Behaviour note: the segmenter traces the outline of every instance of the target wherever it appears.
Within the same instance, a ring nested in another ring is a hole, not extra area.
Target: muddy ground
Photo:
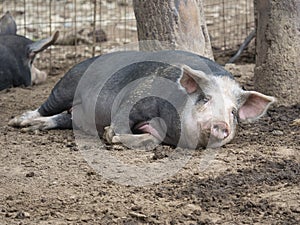
[[[300,116],[300,106],[273,108],[255,124],[240,124],[238,135],[233,142],[218,150],[216,156],[211,158],[208,169],[201,169],[201,163],[204,157],[210,154],[209,150],[199,150],[194,152],[189,162],[175,174],[153,184],[139,187],[116,183],[94,169],[85,159],[71,130],[56,130],[25,133],[19,129],[6,126],[8,122],[14,116],[37,107],[46,99],[54,85],[74,62],[82,59],[71,48],[55,46],[53,51],[62,50],[62,55],[52,54],[55,58],[50,65],[49,58],[38,58],[37,67],[48,71],[51,75],[46,83],[29,88],[14,88],[0,92],[0,224],[129,224],[288,224],[300,224],[300,127],[290,125]],[[151,165],[171,158],[172,148],[160,147],[151,151],[128,150],[120,146],[99,146],[99,151],[107,151],[120,160],[135,165]],[[253,64],[229,67],[246,89],[252,89]],[[216,58],[221,63],[227,61],[229,57],[225,59]],[[104,47],[116,44],[109,41]],[[253,56],[243,62],[253,61]],[[40,16],[47,16],[47,13],[40,13]],[[26,14],[30,13],[28,6]]]
[[[200,169],[199,163],[208,150],[199,150],[194,153],[189,162],[174,175],[154,184],[139,187],[118,184],[97,172],[86,161],[77,145],[72,130],[56,130],[25,133],[16,128],[8,127],[7,123],[12,117],[39,106],[46,98],[54,85],[63,73],[49,77],[46,83],[30,88],[14,88],[0,92],[0,224],[195,224],[300,224],[300,126],[291,126],[292,122],[300,116],[300,106],[272,108],[259,122],[251,124],[240,124],[238,135],[233,142],[218,150],[216,157],[212,158],[207,169]],[[125,149],[119,146],[101,147],[108,150],[117,157],[131,162],[152,164],[167,158],[169,148],[165,147],[146,152]],[[251,78],[253,74],[253,65],[230,66],[233,72],[245,88],[252,89]],[[146,160],[140,162],[140,156],[146,153]]]

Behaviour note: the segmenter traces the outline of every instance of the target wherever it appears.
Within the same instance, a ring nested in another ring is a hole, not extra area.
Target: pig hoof
[[[159,143],[159,140],[153,136],[149,134],[134,135],[130,134],[125,134],[121,135],[117,135],[112,137],[112,144],[121,144],[129,148],[136,148],[146,150],[151,150],[155,148]]]
[[[121,144],[122,142],[122,138],[119,137],[121,136],[114,136],[111,138],[111,142],[109,143],[114,144]]]
[[[40,117],[29,121],[25,121],[22,123],[21,124],[22,127],[25,127],[21,130],[25,132],[39,130],[48,130],[55,127],[56,126],[55,121],[50,118],[51,117]]]
[[[40,113],[36,110],[34,111],[29,111],[25,113],[20,116],[18,116],[9,121],[8,125],[10,126],[17,127],[24,127],[26,123],[27,123],[35,118],[40,117]]]
[[[103,137],[109,144],[112,144],[113,143],[113,139],[116,137],[113,129],[111,126],[108,126],[104,128],[104,132]]]

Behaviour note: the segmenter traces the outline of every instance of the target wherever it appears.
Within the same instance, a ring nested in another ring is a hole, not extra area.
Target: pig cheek
[[[212,112],[210,109],[210,102],[209,102],[204,105],[196,106],[193,113],[194,119],[194,121],[197,121],[197,124],[201,131],[202,130],[210,129],[210,122],[212,118]]]
[[[199,138],[199,132],[197,120],[197,112],[195,109],[195,107],[191,108],[187,108],[183,115],[182,126],[183,133],[182,134],[184,139],[190,143],[194,143],[198,142]]]
[[[210,122],[212,117],[211,113],[208,109],[207,106],[198,106],[197,108],[196,106],[192,113],[194,126],[195,126],[195,131],[197,134],[199,140],[206,139],[207,136],[209,136],[210,126]]]
[[[229,128],[230,132],[229,136],[224,139],[222,145],[223,145],[229,142],[235,137],[237,126],[237,120],[234,116],[233,114],[231,117],[231,119],[229,125],[230,127]]]
[[[32,84],[34,84],[36,79],[36,74],[35,70],[31,68],[31,80]]]

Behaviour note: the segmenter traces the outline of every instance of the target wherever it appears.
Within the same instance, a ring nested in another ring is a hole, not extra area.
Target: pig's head
[[[25,80],[23,84],[27,85],[40,83],[46,80],[47,75],[44,71],[39,71],[33,64],[35,57],[38,53],[44,50],[54,43],[58,39],[59,33],[57,30],[52,36],[35,42],[23,36],[17,35],[17,27],[15,21],[12,16],[8,11],[4,16],[0,18],[0,36],[3,37],[0,45],[4,45],[8,50],[14,54],[15,60],[19,63],[18,67],[19,71],[22,71],[22,79]]]
[[[266,112],[268,108],[275,100],[275,98],[253,91],[245,91],[241,89],[237,82],[235,82],[233,78],[225,75],[223,76],[217,76],[204,74],[202,71],[194,70],[187,66],[182,66],[182,75],[179,81],[180,85],[188,93],[189,97],[183,115],[183,129],[186,135],[191,142],[203,147],[219,147],[231,141],[235,135],[238,121],[254,121],[261,117]]]
[[[37,53],[38,53],[44,50],[50,46],[50,45],[54,44],[57,39],[58,39],[59,33],[57,30],[52,36],[45,39],[40,40],[32,43],[27,46],[27,57],[30,69],[31,75],[31,80],[32,84],[37,84],[41,83],[45,81],[47,77],[47,74],[44,72],[37,69],[33,64],[34,59]]]

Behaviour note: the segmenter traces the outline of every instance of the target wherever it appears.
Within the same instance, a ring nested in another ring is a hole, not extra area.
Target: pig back
[[[175,102],[175,108],[180,110],[184,107],[186,99],[177,82],[182,73],[181,66],[187,65],[196,70],[202,71],[209,76],[225,76],[232,77],[230,73],[214,62],[210,60],[195,54],[183,51],[171,51],[149,52],[140,52],[134,51],[116,52],[104,55],[100,57],[92,63],[81,78],[75,93],[74,102],[80,103],[77,108],[82,113],[79,115],[85,115],[84,118],[75,116],[75,120],[86,120],[77,122],[89,126],[96,122],[96,127],[100,135],[103,131],[104,127],[114,123],[120,128],[120,133],[126,133],[133,129],[134,125],[138,120],[136,116],[128,115],[133,112],[143,111],[142,119],[164,116],[168,110],[160,110],[161,104],[156,105],[148,110],[143,110],[144,104],[137,104],[141,99],[153,96],[158,97],[157,93],[164,95],[168,102],[170,97],[181,100]],[[175,87],[169,94],[163,84],[160,84],[159,80],[170,80]],[[150,105],[154,102],[161,102],[151,99],[152,103],[148,101]],[[174,118],[180,113],[175,112]],[[88,131],[89,127],[83,129]],[[140,107],[135,109],[136,106]]]

